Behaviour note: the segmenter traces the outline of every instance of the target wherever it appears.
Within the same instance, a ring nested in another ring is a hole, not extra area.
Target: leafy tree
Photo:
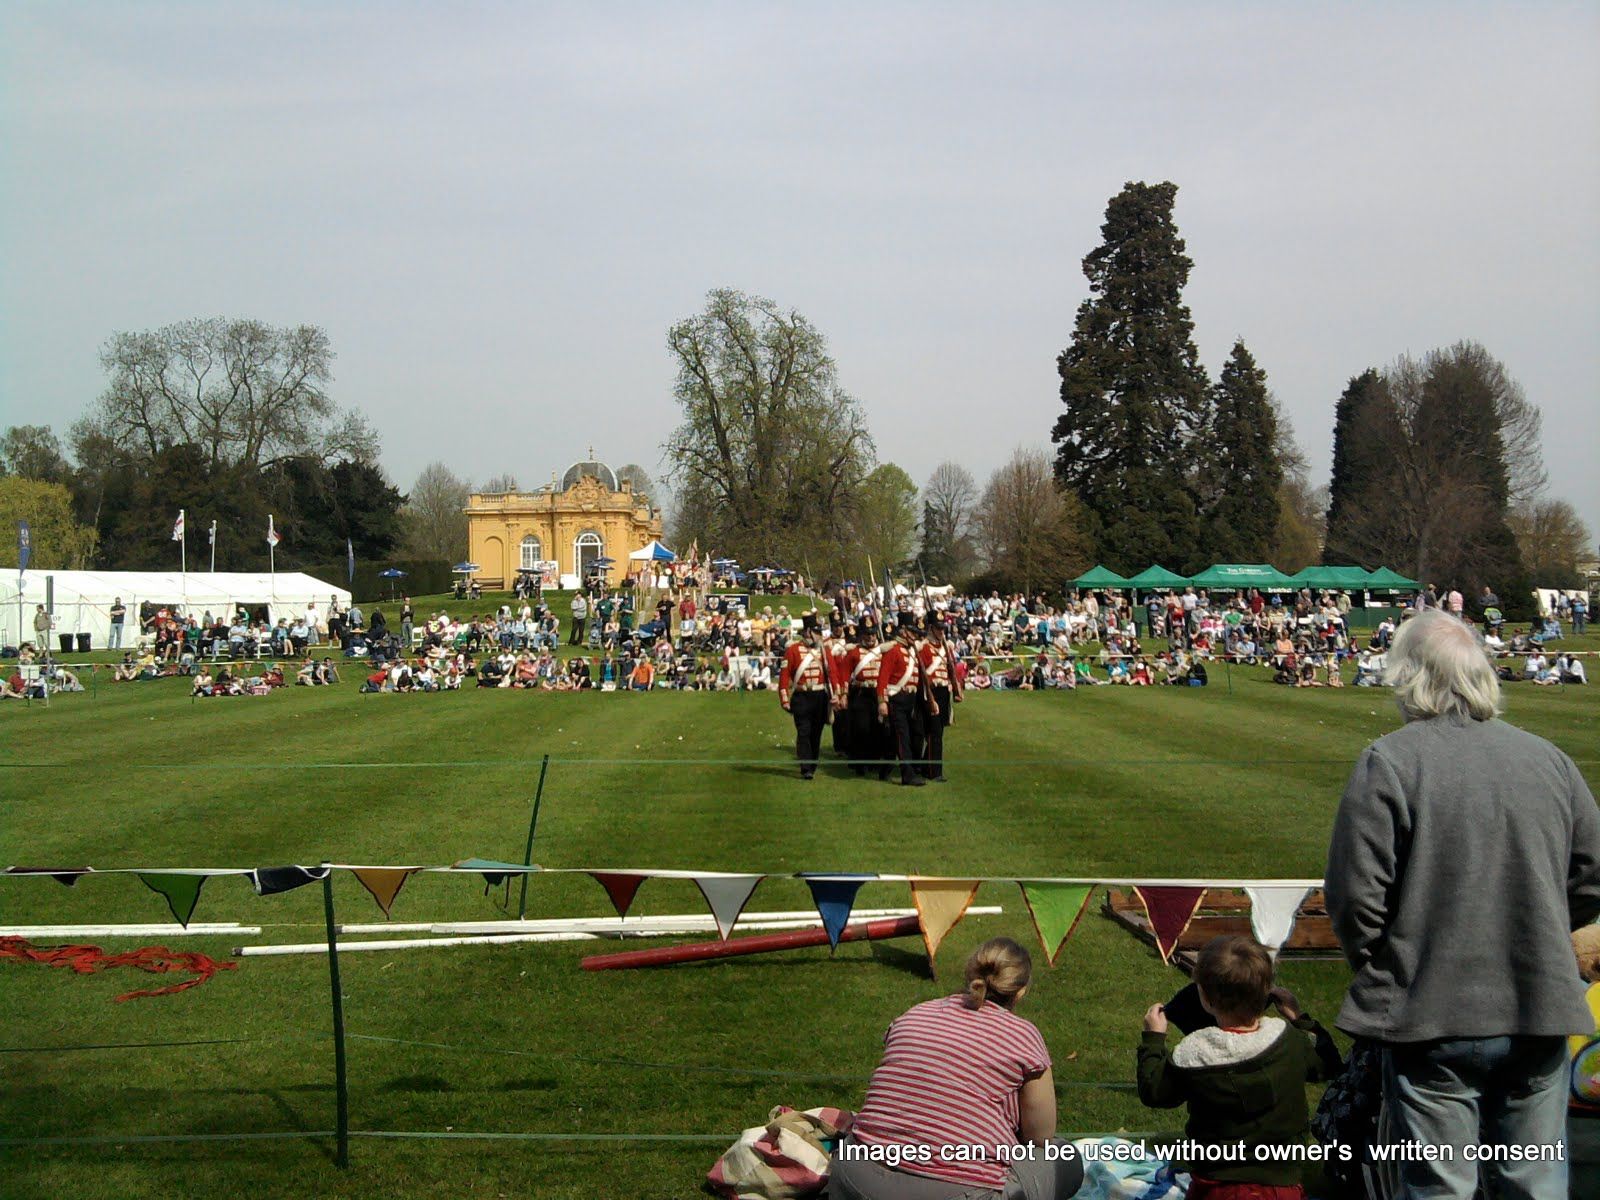
[[[1322,561],[1329,565],[1360,565],[1352,539],[1351,526],[1358,520],[1356,499],[1374,487],[1386,475],[1385,452],[1401,434],[1392,418],[1382,376],[1376,369],[1369,369],[1351,379],[1336,403],[1332,467],[1326,522],[1326,536]]]
[[[30,529],[30,570],[79,569],[88,566],[95,547],[95,530],[75,520],[71,494],[64,484],[29,478],[19,473],[0,477],[0,529],[6,532],[0,539],[0,568],[16,569],[19,564],[17,530],[19,521],[28,521]]]
[[[890,569],[899,573],[915,554],[918,521],[916,506],[918,488],[904,470],[893,464],[882,464],[873,470],[859,486],[854,515],[855,544],[862,555],[869,557],[876,570]]]
[[[1196,559],[1199,525],[1190,484],[1199,474],[1195,434],[1205,427],[1211,395],[1192,337],[1192,318],[1181,296],[1192,265],[1172,218],[1177,186],[1168,182],[1158,184],[1130,183],[1110,201],[1102,229],[1103,243],[1082,261],[1091,296],[1079,306],[1072,343],[1057,360],[1064,411],[1054,426],[1057,479],[1081,499],[1094,520],[1102,559],[1116,569],[1137,571],[1153,562],[1188,564]]]
[[[256,320],[192,319],[147,332],[114,334],[101,350],[101,362],[110,379],[95,418],[108,437],[147,460],[176,445],[198,445],[210,469],[239,465],[255,470],[294,457],[374,459],[376,435],[359,415],[339,412],[326,391],[334,355],[326,331],[311,325],[277,329]]]
[[[470,490],[466,482],[449,470],[444,463],[435,461],[421,471],[412,487],[401,515],[405,553],[412,558],[450,563],[459,562],[468,552],[468,520],[465,510]]]
[[[0,438],[0,475],[8,474],[49,483],[68,483],[71,475],[71,466],[63,455],[60,442],[49,426],[10,426]]]
[[[977,485],[970,472],[957,463],[946,461],[936,467],[923,488],[922,547],[920,562],[923,571],[933,582],[951,582],[968,578],[976,568],[976,553],[972,537],[972,523],[978,495]]]
[[[671,327],[667,340],[678,368],[673,392],[683,417],[664,451],[679,504],[675,536],[750,562],[771,557],[805,568],[815,554],[815,568],[825,573],[844,569],[858,486],[873,466],[873,448],[858,402],[839,385],[836,366],[819,331],[798,313],[738,291],[723,289],[711,292],[704,311]]]
[[[1536,586],[1572,588],[1581,587],[1584,582],[1577,563],[1591,556],[1589,532],[1575,508],[1567,500],[1545,499],[1520,505],[1510,513],[1510,525],[1522,552],[1523,560]]]
[[[976,512],[976,522],[988,551],[987,576],[998,587],[1030,594],[1041,588],[1055,591],[1091,565],[1092,542],[1087,533],[1085,511],[1075,496],[1056,485],[1048,456],[1042,451],[1019,448],[990,478]]]
[[[1500,364],[1474,343],[1462,343],[1417,359],[1402,357],[1383,373],[1381,395],[1360,414],[1355,435],[1371,446],[1383,472],[1351,497],[1340,522],[1354,561],[1367,566],[1387,564],[1428,583],[1457,587],[1471,595],[1486,583],[1504,600],[1508,616],[1523,613],[1530,585],[1507,517],[1514,488],[1542,475],[1542,466],[1521,447],[1512,455],[1506,437],[1508,418],[1517,437],[1539,418]]]
[[[1213,390],[1214,401],[1204,439],[1201,478],[1197,481],[1204,495],[1202,543],[1205,555],[1218,562],[1266,562],[1276,544],[1280,519],[1280,492],[1285,476],[1279,456],[1278,413],[1267,388],[1266,373],[1259,367],[1242,340],[1236,342]]]

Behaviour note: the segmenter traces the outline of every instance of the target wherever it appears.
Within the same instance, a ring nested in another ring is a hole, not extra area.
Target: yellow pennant
[[[937,950],[945,936],[960,921],[971,904],[981,880],[914,877],[909,881],[924,938],[931,972],[933,969]]]

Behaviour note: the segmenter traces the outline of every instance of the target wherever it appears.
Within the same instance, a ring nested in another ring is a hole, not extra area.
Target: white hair
[[[1457,617],[1433,608],[1412,617],[1400,624],[1385,662],[1384,683],[1394,688],[1396,704],[1407,721],[1445,716],[1487,721],[1501,713],[1499,677],[1472,629]]]

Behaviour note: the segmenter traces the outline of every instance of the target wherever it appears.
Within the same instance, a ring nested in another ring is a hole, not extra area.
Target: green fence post
[[[536,828],[549,760],[549,756],[547,752],[542,758],[541,767],[529,828],[523,866],[531,866]],[[524,872],[521,881],[518,920],[525,919],[529,873]]]
[[[335,1056],[336,1092],[336,1166],[347,1169],[349,1160],[349,1108],[344,1019],[333,893],[331,864],[325,861],[323,885]]]

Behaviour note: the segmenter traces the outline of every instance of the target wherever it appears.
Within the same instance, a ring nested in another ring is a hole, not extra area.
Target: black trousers
[[[876,770],[880,778],[887,779],[891,769],[890,762],[895,756],[894,742],[888,726],[878,716],[876,687],[867,686],[850,688],[848,713],[850,730],[849,735],[849,755],[852,767],[858,773],[864,773],[868,768]]]
[[[850,724],[844,712],[836,710],[832,724],[832,748],[835,753],[848,758],[851,734]]]
[[[919,771],[918,761],[923,757],[923,736],[920,701],[916,693],[907,691],[899,693],[889,699],[889,723],[894,737],[896,756],[899,761],[902,782],[909,782]]]
[[[828,716],[829,696],[825,690],[813,691],[795,691],[790,698],[790,710],[796,729],[796,753],[802,776],[809,778],[815,771],[820,757],[822,732]]]
[[[922,772],[930,779],[943,777],[943,747],[944,729],[950,723],[951,711],[951,696],[949,687],[933,687],[929,690],[939,710],[938,716],[924,710],[925,750],[923,757],[927,760]]]
[[[579,646],[583,644],[587,619],[575,617],[572,620],[571,632],[567,644],[571,646]]]

